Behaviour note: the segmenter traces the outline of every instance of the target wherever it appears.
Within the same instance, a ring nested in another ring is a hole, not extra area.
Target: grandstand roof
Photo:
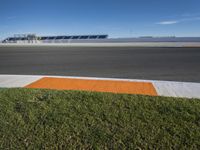
[[[45,36],[46,37],[40,37],[41,40],[55,40],[70,39],[83,39],[81,40],[88,39],[104,39],[108,38],[108,35],[75,35],[73,36],[47,36],[49,37]]]

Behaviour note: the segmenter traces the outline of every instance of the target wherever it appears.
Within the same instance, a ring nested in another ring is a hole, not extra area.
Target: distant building
[[[18,35],[14,35],[14,37],[10,37],[3,40],[3,43],[68,43],[72,41],[81,41],[86,40],[84,41],[93,40],[98,40],[107,39],[108,37],[108,35],[82,35],[66,36],[36,36],[36,34],[16,34]]]
[[[6,43],[125,43],[144,42],[200,42],[200,37],[182,37],[168,36],[160,37],[146,36],[131,38],[108,38],[108,35],[74,35],[70,36],[66,35],[62,36],[36,36],[36,34],[18,34],[11,37],[7,38],[1,42]]]

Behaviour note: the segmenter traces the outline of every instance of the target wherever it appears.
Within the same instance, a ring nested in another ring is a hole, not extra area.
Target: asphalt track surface
[[[141,79],[154,80],[180,81],[191,82],[200,82],[200,48],[178,48],[134,47],[56,47],[47,46],[43,47],[0,47],[0,74],[8,74],[31,75],[48,75],[71,76],[97,77],[114,78]]]

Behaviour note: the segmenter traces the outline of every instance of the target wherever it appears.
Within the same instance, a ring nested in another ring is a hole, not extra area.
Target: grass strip
[[[200,100],[196,99],[171,98],[163,97],[155,97],[135,95],[89,92],[71,91],[67,91],[24,89],[0,89],[0,149],[200,149]]]

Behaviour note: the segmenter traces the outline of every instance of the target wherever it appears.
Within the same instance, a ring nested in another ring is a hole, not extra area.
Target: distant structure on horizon
[[[108,35],[82,35],[66,36],[36,36],[36,34],[15,34],[14,37],[9,37],[2,41],[4,43],[68,43],[72,41],[79,40],[98,40],[107,39],[108,37]]]
[[[107,34],[103,35],[82,35],[62,36],[38,36],[35,34],[17,34],[13,36],[15,37],[9,37],[2,41],[2,43],[46,43],[125,43],[144,42],[200,42],[200,37],[179,37],[171,36],[163,37],[143,36],[136,38],[108,38],[108,36]]]

